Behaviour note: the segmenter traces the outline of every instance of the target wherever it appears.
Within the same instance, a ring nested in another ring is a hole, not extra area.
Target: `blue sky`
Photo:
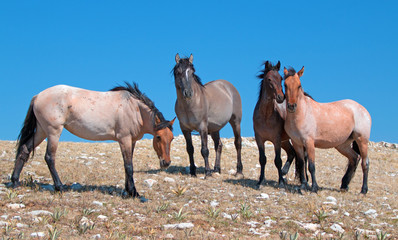
[[[192,52],[197,75],[205,82],[221,78],[232,82],[241,94],[243,107],[242,136],[253,136],[252,115],[257,98],[259,81],[256,77],[266,59],[276,63],[279,59],[283,66],[291,66],[297,69],[306,66],[302,80],[303,88],[319,102],[328,102],[347,98],[355,100],[367,108],[372,117],[371,141],[398,142],[396,95],[397,84],[398,28],[397,1],[279,1],[175,1],[0,1],[0,7],[0,140],[15,140],[19,132],[31,98],[42,90],[57,84],[65,84],[94,90],[105,91],[125,81],[138,83],[141,90],[147,94],[168,119],[173,119],[176,95],[173,76],[169,73],[175,63],[174,58],[176,53],[188,57]],[[84,141],[64,131],[61,141]],[[222,137],[232,137],[232,131],[229,125],[221,133]],[[175,135],[182,134],[176,121]]]

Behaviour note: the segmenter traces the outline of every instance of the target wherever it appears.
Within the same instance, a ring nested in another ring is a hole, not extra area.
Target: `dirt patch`
[[[53,192],[52,180],[44,158],[45,142],[39,146],[33,159],[29,159],[20,176],[25,185],[14,190],[6,188],[14,163],[15,142],[0,141],[0,187],[1,211],[0,225],[2,235],[15,238],[47,237],[58,233],[61,239],[99,238],[108,239],[156,239],[160,238],[181,239],[242,239],[261,238],[278,239],[299,233],[299,239],[315,238],[320,239],[340,238],[353,239],[357,234],[364,238],[386,233],[392,238],[397,238],[398,206],[398,150],[394,144],[382,143],[370,143],[369,193],[365,196],[359,194],[362,183],[362,171],[360,166],[351,183],[349,192],[343,193],[339,191],[341,180],[346,168],[347,160],[334,149],[316,151],[316,173],[320,190],[317,194],[306,192],[299,194],[295,189],[299,182],[294,179],[294,165],[287,176],[288,188],[279,190],[276,186],[277,175],[272,145],[267,144],[266,151],[268,162],[266,166],[266,183],[258,190],[256,186],[259,175],[258,151],[253,138],[243,139],[242,159],[244,177],[235,177],[236,165],[236,154],[232,139],[222,139],[224,145],[221,162],[222,175],[216,174],[204,180],[204,162],[200,154],[200,140],[194,136],[195,156],[198,178],[190,177],[188,168],[189,164],[183,137],[178,135],[172,143],[172,166],[165,171],[161,170],[150,140],[142,140],[137,143],[133,161],[135,182],[138,192],[150,200],[144,204],[135,199],[124,199],[120,196],[124,188],[124,173],[122,157],[117,143],[81,143],[61,142],[57,154],[56,166],[62,182],[71,189],[61,194]],[[211,165],[215,157],[213,144],[209,138]],[[283,152],[283,162],[287,158]]]

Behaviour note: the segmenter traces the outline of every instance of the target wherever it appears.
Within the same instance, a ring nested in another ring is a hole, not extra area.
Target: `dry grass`
[[[398,238],[398,183],[398,150],[372,143],[370,147],[370,156],[369,193],[365,196],[359,194],[362,182],[362,172],[359,166],[347,193],[340,193],[339,188],[346,166],[346,159],[333,149],[325,150],[317,149],[317,181],[321,188],[318,194],[306,192],[301,195],[295,192],[293,187],[299,184],[294,178],[294,168],[287,176],[289,187],[285,189],[276,189],[277,172],[273,162],[273,149],[270,144],[266,149],[268,163],[266,167],[266,176],[267,182],[260,190],[256,189],[259,172],[257,150],[252,139],[245,139],[242,154],[244,169],[244,178],[237,178],[232,174],[236,169],[236,157],[232,139],[223,139],[224,146],[221,164],[223,174],[204,179],[204,163],[200,155],[198,138],[194,138],[196,164],[198,168],[198,177],[194,178],[187,175],[186,167],[189,166],[183,138],[179,135],[172,144],[172,166],[165,171],[159,170],[159,163],[149,140],[143,140],[137,143],[134,159],[135,181],[138,191],[151,201],[142,204],[136,199],[123,199],[120,194],[124,187],[124,170],[118,143],[78,143],[62,142],[59,147],[56,165],[60,177],[64,184],[75,187],[80,190],[65,192],[61,194],[50,191],[53,182],[44,160],[45,142],[37,149],[35,157],[26,164],[20,178],[26,185],[13,190],[3,187],[8,182],[12,171],[15,148],[15,142],[0,141],[0,173],[1,181],[0,192],[1,226],[2,238],[31,238],[31,234],[41,232],[45,234],[45,238],[80,239],[91,238],[99,233],[103,239],[160,239],[164,238],[187,239],[249,239],[253,238],[288,239],[298,232],[298,239],[355,239],[355,233],[360,234],[361,239],[372,238],[377,239],[376,233],[387,233],[391,239]],[[165,229],[163,225],[189,221],[194,224],[193,228],[183,230],[175,229]],[[339,224],[345,231],[343,236],[331,228],[333,224]],[[29,213],[35,210],[46,210],[53,214],[42,214],[35,216]],[[337,200],[336,205],[325,203],[328,196],[332,196]],[[9,203],[22,203],[25,207],[14,209],[10,208]],[[307,229],[309,223],[319,224],[315,231]],[[146,179],[156,180],[155,184],[151,187],[144,183]],[[377,216],[366,215],[365,212],[371,209],[376,210]],[[214,164],[214,151],[212,147],[210,158]],[[171,183],[166,177],[174,179]],[[213,146],[211,140],[208,146]],[[259,198],[262,193],[264,198]]]

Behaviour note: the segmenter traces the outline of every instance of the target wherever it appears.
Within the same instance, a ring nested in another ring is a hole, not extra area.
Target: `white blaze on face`
[[[185,72],[186,76],[186,80],[188,83],[188,78],[189,80],[188,75],[189,68],[185,70],[187,71]]]

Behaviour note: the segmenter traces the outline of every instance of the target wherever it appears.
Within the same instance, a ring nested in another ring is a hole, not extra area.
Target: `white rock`
[[[250,221],[245,223],[253,228],[255,228],[257,224],[258,225],[261,223],[254,221]]]
[[[234,197],[234,194],[232,193],[228,193],[230,197]]]
[[[235,170],[234,169],[230,169],[228,172],[229,175],[234,175],[235,174]]]
[[[82,225],[91,226],[95,223],[86,217],[84,216],[83,216],[80,221],[79,223]]]
[[[10,224],[8,222],[0,221],[0,227],[7,226]]]
[[[44,210],[37,210],[33,211],[27,213],[33,216],[44,215],[52,215],[52,213],[48,211]]]
[[[194,226],[195,225],[189,222],[187,223],[171,224],[169,224],[163,225],[163,228],[166,229],[182,229],[193,228]]]
[[[30,225],[19,223],[17,223],[16,226],[18,228],[28,228],[29,226]]]
[[[98,201],[93,201],[92,203],[95,205],[99,206],[103,206],[103,203]]]
[[[333,231],[341,233],[343,233],[346,231],[338,224],[336,223],[334,224],[330,227]]]
[[[364,214],[370,217],[375,218],[378,216],[377,211],[373,209],[369,209],[368,211],[364,212]]]
[[[108,217],[103,215],[98,215],[97,219],[101,220],[102,221],[107,221],[108,219]]]
[[[215,208],[216,207],[219,205],[219,202],[215,200],[214,200],[210,202],[211,207]]]
[[[269,219],[264,221],[265,227],[270,228],[271,226],[271,224],[275,224],[276,222],[276,221]]]
[[[216,228],[212,227],[211,226],[210,231],[214,232],[216,230],[214,229]]]
[[[169,177],[165,177],[164,180],[165,182],[174,183],[175,181],[175,179]]]
[[[223,218],[230,219],[232,219],[232,216],[229,214],[222,212],[221,214]]]
[[[266,193],[261,193],[260,196],[257,197],[257,199],[269,199],[269,195]]]
[[[97,235],[94,235],[90,238],[93,239],[101,239],[101,235],[99,234],[95,234]]]
[[[329,202],[333,202],[337,203],[336,197],[335,199],[333,196],[329,196],[325,199]]]
[[[249,233],[251,233],[255,235],[261,235],[260,231],[259,233],[255,228],[250,228],[249,231]]]
[[[25,205],[23,204],[7,204],[7,207],[11,209],[16,209],[25,208]]]
[[[147,187],[151,188],[157,181],[153,179],[148,179],[144,180],[144,182],[145,183]]]
[[[345,212],[344,214],[345,216],[349,216],[351,215],[347,212]]]
[[[41,232],[35,232],[33,233],[29,236],[37,238],[38,236],[40,238],[45,237],[45,233]]]
[[[165,238],[168,239],[174,239],[174,235],[173,235],[170,233],[166,235]]]
[[[1,218],[5,220],[9,219],[8,218],[8,215],[2,215]]]
[[[21,217],[19,216],[14,216],[13,219],[18,220],[20,221],[21,219]]]

